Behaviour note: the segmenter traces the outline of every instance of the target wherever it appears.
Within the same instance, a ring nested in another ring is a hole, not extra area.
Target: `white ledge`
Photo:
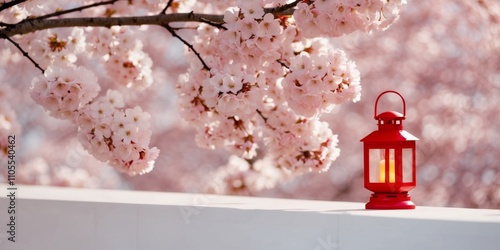
[[[0,249],[44,249],[57,250],[118,249],[122,250],[173,249],[185,250],[194,249],[312,249],[316,250],[347,249],[455,249],[493,249],[500,249],[500,210],[448,208],[417,206],[416,210],[365,210],[363,203],[314,201],[191,194],[109,190],[100,190],[31,186],[17,186],[15,207],[15,243],[8,240],[8,225],[11,216],[7,213],[10,202],[7,196],[8,186],[0,184],[0,189],[5,194],[0,197]]]

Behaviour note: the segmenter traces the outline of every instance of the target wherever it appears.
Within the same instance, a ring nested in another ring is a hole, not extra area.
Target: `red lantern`
[[[373,192],[368,203],[366,205],[366,209],[414,209],[415,205],[411,200],[408,192],[416,186],[416,144],[417,138],[404,130],[402,122],[406,116],[406,104],[404,98],[398,93],[394,91],[385,91],[378,96],[375,103],[375,108],[374,117],[378,123],[378,130],[374,131],[361,140],[364,146],[364,182],[365,188]],[[377,110],[378,102],[383,94],[393,93],[401,97],[403,105],[403,114],[393,111],[389,111],[377,114]]]

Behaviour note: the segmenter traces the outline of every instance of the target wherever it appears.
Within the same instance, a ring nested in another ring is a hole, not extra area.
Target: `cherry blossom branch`
[[[3,34],[10,37],[14,35],[18,35],[46,29],[68,27],[100,27],[123,26],[157,25],[162,26],[167,25],[172,22],[203,22],[219,28],[222,28],[224,15],[196,13],[178,13],[164,14],[163,11],[159,15],[149,16],[113,17],[94,17],[72,18],[48,19],[47,18],[72,12],[88,8],[106,4],[110,4],[116,1],[105,1],[101,2],[51,14],[41,17],[26,20],[16,24],[8,25],[4,28],[0,30]],[[289,15],[293,13],[295,7],[299,1],[294,1],[292,3],[273,8],[266,8],[264,12],[278,15]],[[0,8],[10,3],[3,4]],[[173,1],[169,0],[170,6]],[[20,3],[24,1],[16,1]]]
[[[227,29],[224,25],[224,23],[219,23],[213,22],[209,20],[202,19],[201,22],[205,23],[212,26],[222,30],[227,30]]]
[[[27,52],[16,42],[9,37],[1,33],[0,32],[0,37],[1,37],[8,40],[11,43],[21,52],[23,56],[27,58],[32,62],[35,67],[39,69],[42,73],[42,75],[45,71],[44,69],[40,67],[40,66],[34,59],[29,56],[28,52]]]
[[[268,118],[263,115],[262,111],[261,111],[258,109],[256,109],[257,114],[263,119],[266,124],[268,119]]]
[[[256,112],[259,116],[260,117],[261,117],[264,122],[266,126],[272,130],[276,130],[276,128],[275,128],[268,123],[268,117],[264,116],[264,114],[258,109],[255,110]]]
[[[111,5],[118,1],[119,0],[111,0],[107,1],[104,1],[87,5],[82,6],[66,10],[59,11],[49,14],[33,18],[29,18],[22,21],[23,22],[28,22],[30,21],[43,19],[47,19],[51,17],[59,16],[70,13],[84,10],[86,9],[104,5]]]
[[[162,26],[169,31],[173,37],[175,37],[178,39],[188,47],[197,57],[202,64],[204,69],[209,71],[210,69],[201,56],[197,50],[189,43],[175,32],[176,29],[172,27],[167,24]],[[216,23],[205,19],[201,19],[201,22],[204,22],[210,25],[220,28],[227,29],[221,24],[223,23]],[[166,12],[168,8],[172,5],[173,1],[174,0],[169,0],[169,1],[166,6],[159,15],[166,15]],[[195,15],[193,14],[195,13],[191,12],[187,15]]]
[[[12,0],[14,1],[6,2],[0,5],[0,12],[11,7],[24,2],[27,0]]]
[[[208,71],[210,71],[210,69],[201,56],[197,50],[188,42],[176,33],[174,29],[168,25],[165,25],[161,27],[163,27],[169,31],[173,37],[177,38],[178,39],[191,50],[195,54],[202,64],[204,69]]]
[[[283,67],[289,70],[290,70],[290,67],[282,61],[278,59],[275,61],[277,62]]]
[[[302,1],[303,0],[294,0],[296,1],[287,4],[271,8],[266,8],[264,9],[265,13],[279,13],[286,12],[293,9],[296,5]]]
[[[172,22],[204,22],[208,21],[216,23],[223,23],[223,15],[188,13],[173,13],[171,14],[163,14],[151,16],[114,17],[95,17],[73,18],[50,19],[32,20],[12,25],[0,30],[3,34],[10,37],[14,35],[24,34],[36,31],[54,28],[71,27],[100,27],[123,26],[157,25],[162,26],[167,25]]]
[[[162,11],[161,14],[166,14],[167,9],[170,8],[173,2],[173,0],[169,0],[169,1],[165,7]]]

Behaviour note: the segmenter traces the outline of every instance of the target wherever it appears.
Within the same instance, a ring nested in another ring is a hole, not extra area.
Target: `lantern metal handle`
[[[396,94],[401,98],[403,105],[403,116],[405,119],[406,115],[406,104],[404,99],[402,95],[397,92],[392,90],[388,90],[383,92],[377,97],[374,110],[374,117],[376,120],[377,114],[377,112],[378,102],[382,95],[386,94],[387,93],[392,93]]]

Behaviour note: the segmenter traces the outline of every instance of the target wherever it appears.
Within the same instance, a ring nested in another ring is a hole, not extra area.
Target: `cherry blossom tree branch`
[[[265,13],[279,13],[286,12],[293,9],[298,3],[302,1],[303,0],[294,0],[296,1],[287,4],[271,8],[265,8]]]
[[[0,12],[11,7],[24,2],[27,0],[15,0],[8,2],[4,2],[4,3],[0,5]]]
[[[267,122],[268,118],[263,115],[262,111],[261,111],[258,109],[256,109],[257,114],[261,117],[266,124],[267,124]]]
[[[106,4],[112,4],[117,0],[110,0],[63,11],[50,14],[44,16],[26,20],[16,24],[6,25],[6,27],[0,30],[5,35],[10,37],[14,35],[19,35],[46,29],[68,27],[100,27],[123,26],[157,25],[161,26],[168,25],[173,22],[201,22],[209,24],[216,27],[221,28],[223,23],[223,15],[197,13],[178,13],[164,14],[163,11],[159,15],[149,16],[113,17],[94,17],[72,18],[48,19],[50,17],[56,16]],[[295,6],[301,1],[296,1],[279,7],[265,9],[265,13],[272,13],[276,15],[292,15]],[[171,5],[173,1],[169,1],[165,9]],[[0,12],[2,7],[11,3],[10,2],[0,6]],[[20,3],[25,1],[11,1]]]
[[[189,13],[173,13],[171,14],[163,14],[151,16],[114,17],[95,17],[73,18],[50,19],[32,20],[16,24],[0,29],[3,34],[10,37],[14,35],[24,34],[36,31],[54,28],[71,27],[100,27],[123,26],[157,25],[162,26],[167,25],[172,22],[204,22],[208,21],[216,23],[223,23],[223,15]]]
[[[202,19],[201,22],[205,23],[212,26],[222,30],[227,30],[227,29],[224,25],[224,23],[219,23],[213,22],[209,20]]]
[[[42,75],[45,71],[34,59],[29,56],[28,52],[27,52],[16,42],[9,37],[5,35],[0,33],[0,36],[5,39],[6,39],[11,43],[21,52],[23,56],[29,59],[37,69],[39,69],[42,73]]]
[[[165,26],[162,26],[170,32],[172,36],[178,39],[185,45],[195,54],[202,64],[204,69],[208,71],[210,71],[210,69],[201,56],[198,51],[197,52],[193,45],[188,42],[176,33],[174,28],[173,28],[168,25],[163,25]]]
[[[169,0],[169,1],[165,7],[162,11],[161,14],[166,14],[167,9],[170,8],[173,2],[173,0]]]
[[[290,70],[290,68],[287,64],[282,61],[278,59],[275,61],[277,62],[283,67],[289,70]]]

